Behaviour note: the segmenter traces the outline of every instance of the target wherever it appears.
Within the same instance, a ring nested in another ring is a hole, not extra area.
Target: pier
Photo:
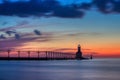
[[[0,50],[0,60],[71,60],[75,59],[75,54],[68,53],[62,52],[47,51],[22,51],[18,50],[20,51],[5,50]]]
[[[77,46],[77,50],[76,54],[64,52],[60,52],[50,51],[42,51],[38,50],[34,51],[28,50],[23,51],[21,50],[0,50],[0,60],[76,60],[74,59],[79,60],[89,59],[89,58],[85,58],[83,55],[82,51],[81,50],[81,46],[79,45]],[[92,59],[92,54],[90,58],[91,59]]]

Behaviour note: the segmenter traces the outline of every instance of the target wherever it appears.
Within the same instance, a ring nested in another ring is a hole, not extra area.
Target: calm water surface
[[[75,61],[70,60],[62,61],[0,61],[0,80],[120,80],[120,59],[94,59],[92,60],[85,60],[81,61],[73,60]]]

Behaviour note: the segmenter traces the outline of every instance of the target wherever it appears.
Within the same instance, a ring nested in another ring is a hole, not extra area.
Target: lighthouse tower
[[[78,46],[78,51],[76,53],[76,59],[83,59],[81,49],[80,43]]]

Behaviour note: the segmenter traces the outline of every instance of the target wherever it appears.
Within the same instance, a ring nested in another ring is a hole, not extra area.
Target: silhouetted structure
[[[74,60],[75,58],[75,54],[67,53],[60,52],[46,51],[22,51],[18,50],[20,51],[17,51],[13,50],[15,51],[9,50],[0,50],[0,54],[2,51],[3,53],[7,53],[7,56],[1,57],[3,56],[0,56],[0,60]],[[17,56],[13,56],[12,53],[17,54]],[[22,55],[23,53],[28,54],[26,56]],[[32,55],[36,55],[37,56],[32,56]]]
[[[7,53],[7,56],[4,57],[0,56],[0,60],[73,60],[78,59],[76,60],[89,59],[82,56],[81,46],[79,44],[78,47],[78,52],[77,50],[76,54],[67,53],[61,52],[46,51],[38,51],[40,50],[36,51],[23,51],[17,50],[19,51],[13,50],[0,50],[0,54],[2,51],[3,53]],[[12,53],[17,54],[17,56],[12,56],[11,52]],[[92,59],[92,55],[88,58],[91,59]],[[24,56],[26,53],[28,55]],[[24,55],[22,54],[24,53]]]
[[[10,56],[10,50],[6,51],[8,52],[8,59]]]
[[[93,59],[93,56],[91,54],[90,59]]]
[[[76,53],[76,59],[80,60],[83,59],[87,59],[89,58],[84,58],[82,55],[81,47],[79,43],[78,47],[78,51]]]

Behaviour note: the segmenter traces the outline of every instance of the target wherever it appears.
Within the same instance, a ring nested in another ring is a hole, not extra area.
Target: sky
[[[78,44],[80,44],[82,48],[82,51],[85,56],[89,56],[91,54],[96,57],[103,58],[120,58],[120,36],[119,38],[120,30],[120,0],[0,0],[0,50],[5,50],[9,49],[14,50],[31,50],[52,51],[56,51],[65,52],[76,53]]]

